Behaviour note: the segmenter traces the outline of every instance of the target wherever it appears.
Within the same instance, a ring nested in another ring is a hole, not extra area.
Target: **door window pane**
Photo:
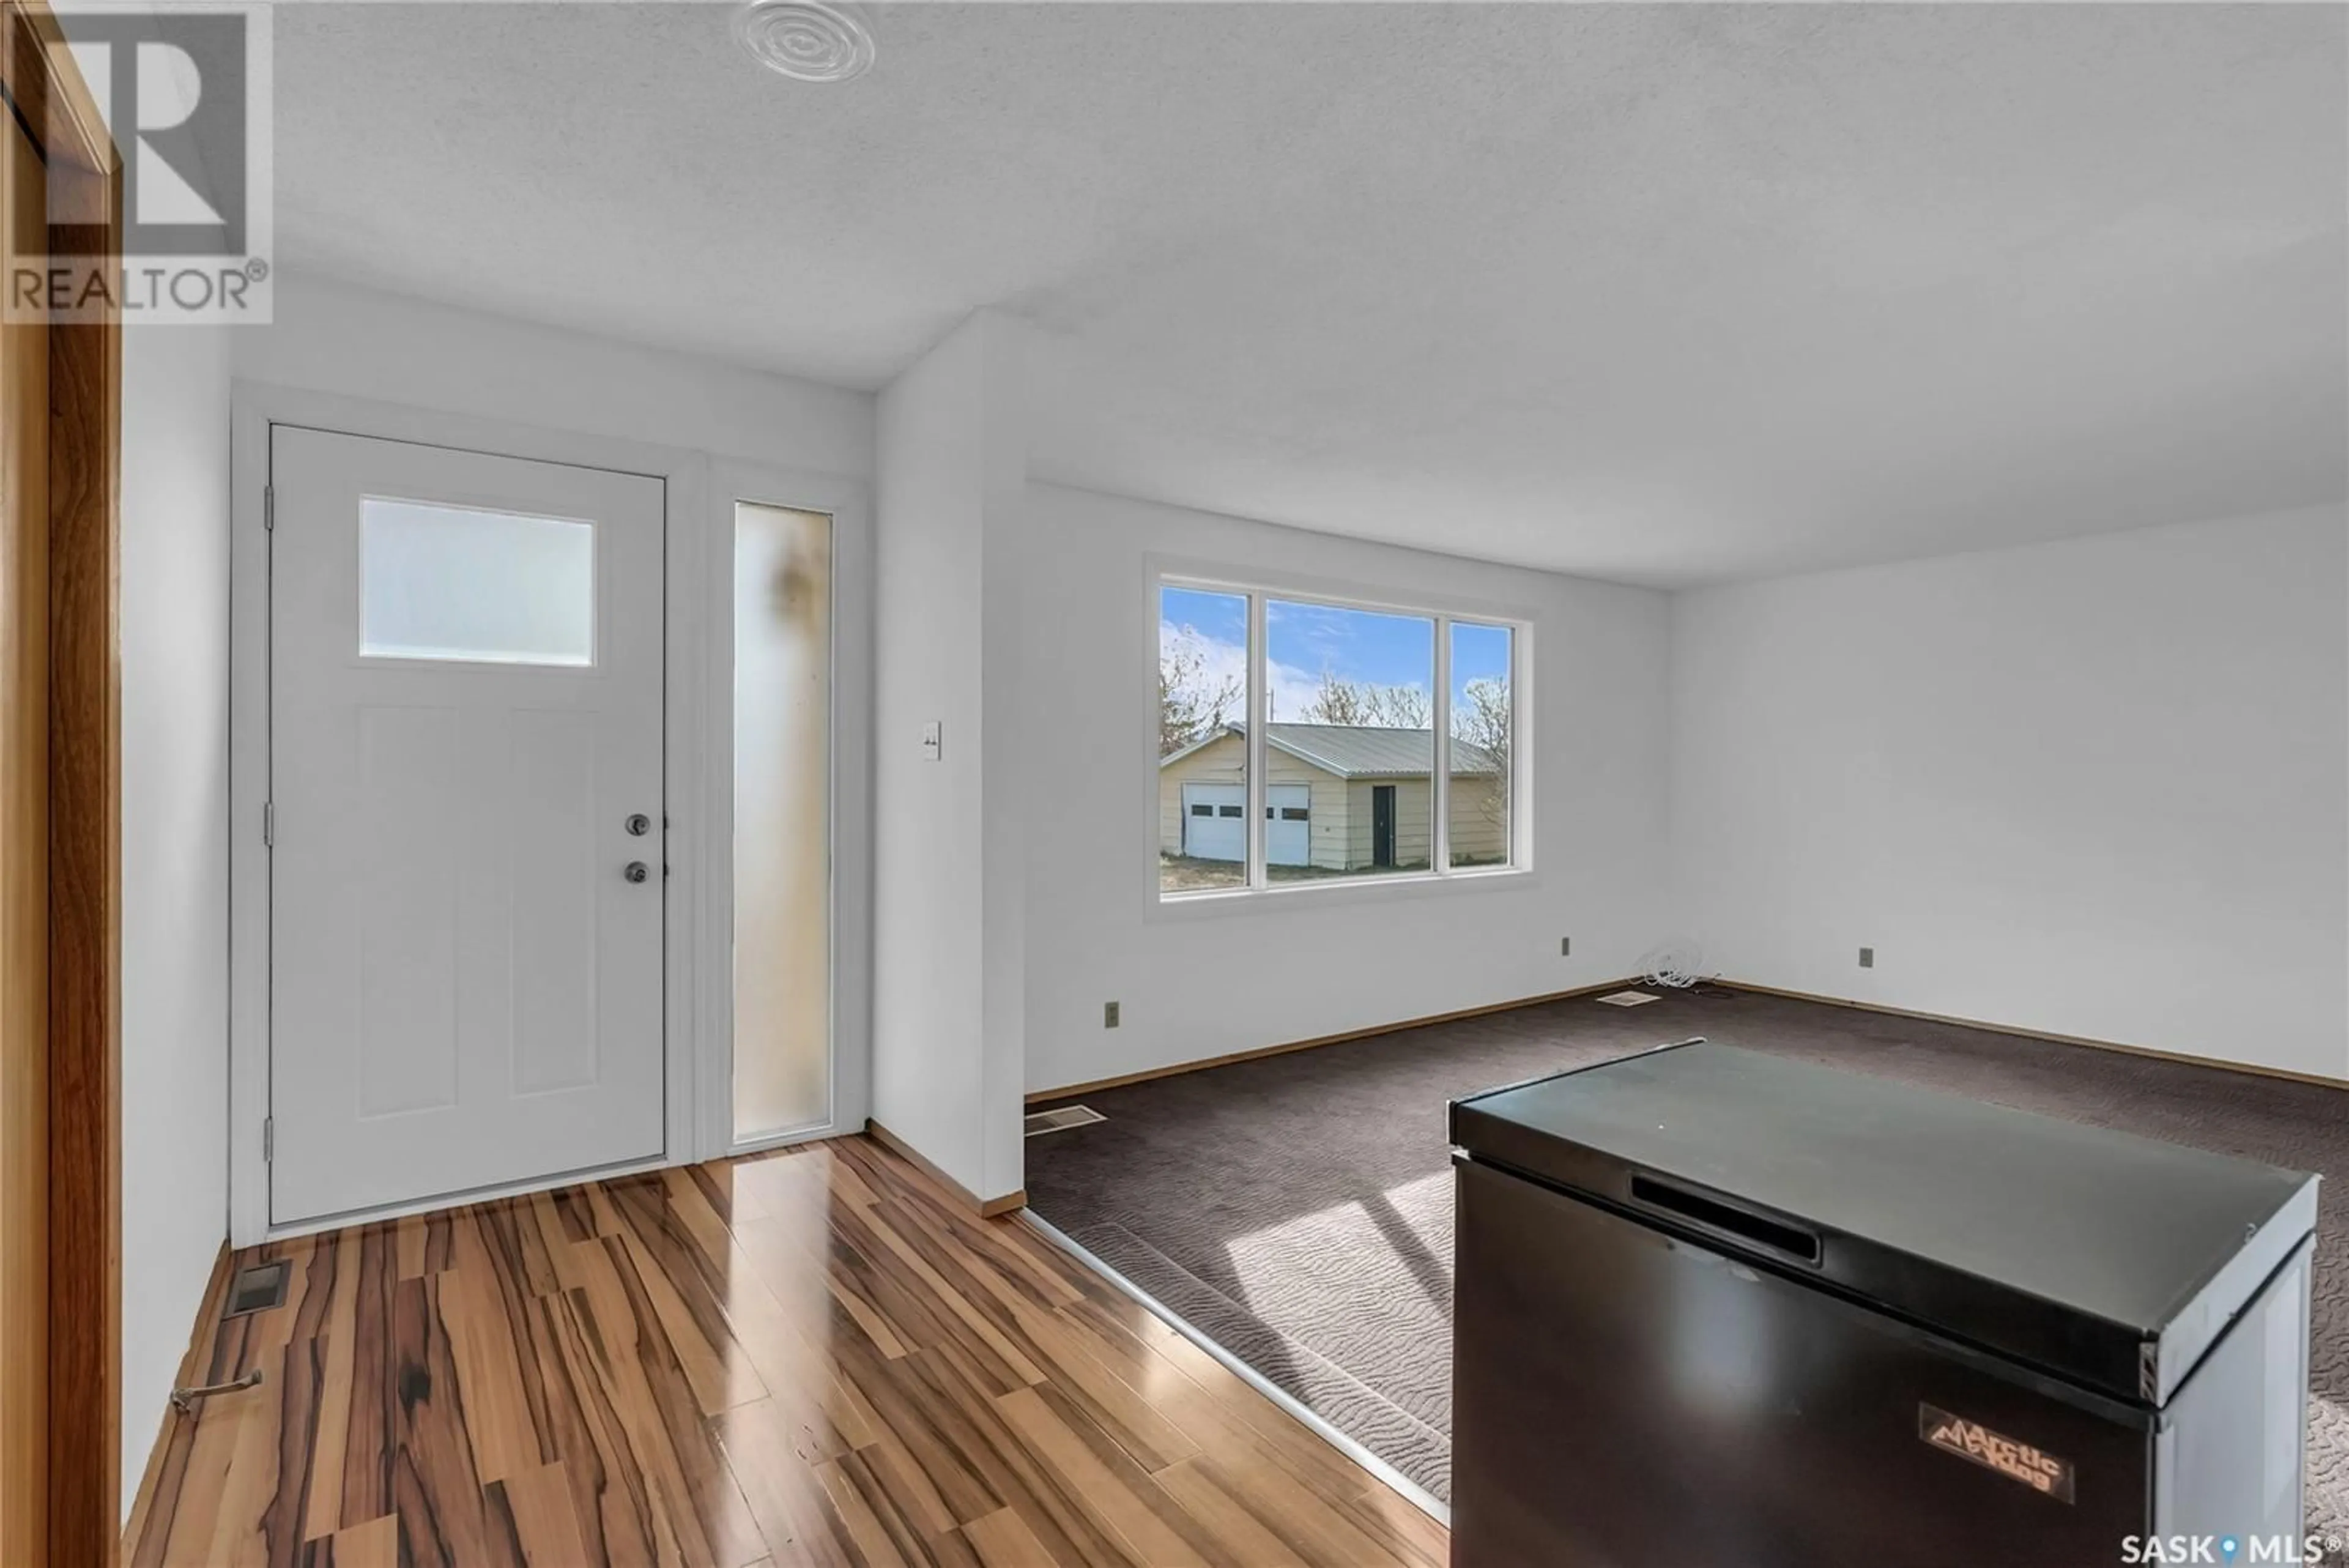
[[[1433,718],[1434,624],[1433,618],[1268,598],[1265,605],[1269,715],[1267,734],[1267,786],[1280,805],[1297,804],[1309,812],[1302,829],[1284,824],[1283,844],[1268,846],[1268,876],[1275,881],[1427,872],[1433,857],[1433,780],[1435,754]]]
[[[734,1129],[738,1140],[823,1125],[832,1117],[830,861],[831,518],[822,514],[742,503],[737,506],[734,558],[733,976]]]
[[[595,662],[595,528],[588,523],[367,496],[361,504],[361,655],[367,657],[577,667]]]
[[[1160,590],[1158,728],[1160,891],[1169,893],[1245,887],[1247,877],[1246,694],[1248,665],[1248,608],[1247,597],[1168,586]]]
[[[1452,790],[1449,815],[1449,855],[1454,867],[1506,866],[1511,859],[1511,746],[1514,713],[1513,631],[1506,627],[1456,621],[1451,623],[1450,704]]]

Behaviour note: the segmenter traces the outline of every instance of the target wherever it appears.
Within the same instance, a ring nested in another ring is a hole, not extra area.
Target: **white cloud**
[[[1267,669],[1270,684],[1271,717],[1278,722],[1299,721],[1319,693],[1320,683],[1319,672],[1309,672],[1292,666],[1272,664]]]
[[[1245,686],[1247,659],[1245,648],[1239,644],[1213,638],[1186,624],[1179,626],[1162,624],[1162,646],[1179,640],[1198,655],[1204,683],[1212,690],[1228,678]],[[1319,673],[1276,662],[1268,665],[1272,719],[1277,722],[1294,722],[1306,711],[1319,689]]]

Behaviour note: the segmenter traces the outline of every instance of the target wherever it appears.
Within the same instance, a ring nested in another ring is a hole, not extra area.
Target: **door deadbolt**
[[[630,836],[646,836],[650,830],[652,821],[647,814],[637,813],[627,816],[625,821],[625,829]]]
[[[625,879],[633,884],[640,884],[647,880],[650,869],[645,861],[631,861],[626,867],[623,873]]]

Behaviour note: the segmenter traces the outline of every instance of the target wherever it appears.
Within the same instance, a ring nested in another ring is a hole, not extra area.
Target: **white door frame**
[[[731,1153],[730,967],[722,961],[731,910],[730,817],[711,806],[730,802],[730,566],[734,502],[747,498],[830,513],[834,518],[834,1125],[792,1135],[814,1137],[863,1127],[869,1056],[872,543],[867,487],[837,475],[746,467],[703,452],[238,379],[232,386],[230,785],[229,1233],[234,1247],[354,1222],[354,1218],[272,1227],[264,1141],[269,1108],[269,859],[261,831],[269,775],[268,556],[265,512],[271,426],[287,425],[647,475],[666,484],[665,805],[669,819],[664,929],[665,1152],[597,1175],[691,1162]],[[366,1217],[379,1219],[577,1180],[567,1172],[549,1179],[385,1209]]]
[[[696,915],[699,933],[701,1014],[715,1049],[706,1059],[698,1114],[702,1158],[717,1158],[863,1130],[870,1098],[872,815],[874,544],[865,488],[851,481],[720,458],[711,461],[709,487],[711,593],[702,607],[709,711],[701,816],[715,828]],[[831,930],[830,1116],[821,1123],[737,1141],[732,1121],[732,981],[730,940],[733,910],[732,805],[733,761],[731,659],[734,639],[731,565],[735,505],[742,501],[827,514],[832,518],[829,887]]]

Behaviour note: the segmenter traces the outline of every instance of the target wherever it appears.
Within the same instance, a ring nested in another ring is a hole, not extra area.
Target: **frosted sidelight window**
[[[592,665],[595,655],[595,527],[590,523],[369,497],[361,505],[361,654],[366,657],[574,667]]]
[[[734,1132],[739,1141],[822,1125],[831,1120],[830,717],[832,519],[821,514],[744,503],[736,505],[733,598],[733,959]]]

